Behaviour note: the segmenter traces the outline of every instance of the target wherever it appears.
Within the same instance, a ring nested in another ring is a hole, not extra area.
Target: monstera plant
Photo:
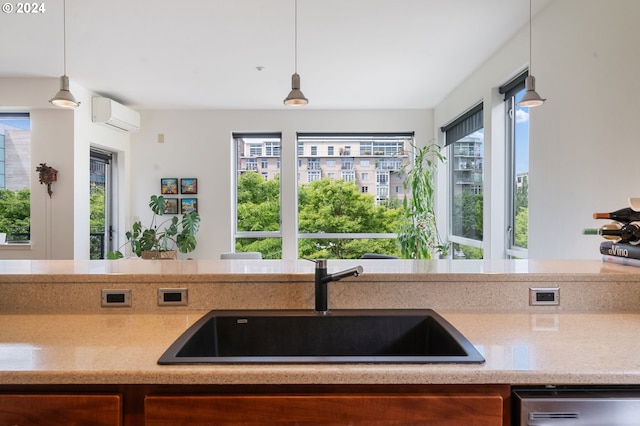
[[[188,212],[182,215],[181,221],[176,215],[164,220],[162,218],[166,211],[166,202],[163,196],[151,195],[149,205],[153,213],[150,225],[145,227],[140,220],[134,223],[131,230],[125,233],[127,241],[123,246],[130,245],[131,250],[136,256],[148,259],[156,259],[177,258],[176,248],[181,253],[187,253],[192,251],[198,246],[195,236],[198,231],[200,223],[200,215],[195,211]],[[124,257],[123,253],[119,250],[107,253],[107,259],[118,259]]]

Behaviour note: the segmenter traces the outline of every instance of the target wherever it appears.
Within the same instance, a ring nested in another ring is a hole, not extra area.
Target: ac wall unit
[[[112,128],[132,132],[137,132],[140,128],[140,114],[136,111],[108,98],[102,97],[92,97],[92,121],[95,123],[103,124]]]

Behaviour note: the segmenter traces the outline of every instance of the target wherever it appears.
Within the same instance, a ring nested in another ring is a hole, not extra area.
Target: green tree
[[[239,176],[237,186],[237,227],[238,231],[278,231],[280,227],[280,179],[279,175],[273,179],[265,180],[263,176],[255,172],[246,172]],[[265,259],[282,259],[282,244],[280,238],[242,238],[236,240],[236,252],[243,252],[255,251],[260,252]]]
[[[515,223],[514,245],[518,247],[527,248],[528,246],[528,180],[525,175],[523,178],[522,184],[516,188]]]
[[[0,232],[7,233],[28,233],[30,226],[30,189],[14,190],[0,189]]]
[[[528,207],[520,207],[517,214],[515,218],[515,246],[524,248],[528,248]]]
[[[457,236],[478,240],[482,240],[483,236],[483,194],[475,194],[469,191],[463,191],[455,196],[453,206],[453,216],[452,233]]]
[[[104,242],[103,237],[105,230],[105,186],[94,183],[90,183],[90,233],[95,235],[90,235],[90,259],[104,259]]]
[[[376,206],[374,196],[361,193],[355,183],[342,180],[322,179],[299,187],[299,232],[304,233],[390,233],[395,232],[399,215],[399,209],[388,209],[385,205]],[[367,252],[375,252],[391,254],[397,254],[398,250],[395,240],[362,239],[302,239],[299,244],[299,257],[318,258],[358,258]]]
[[[255,172],[243,173],[238,179],[237,224],[238,231],[278,231],[280,228],[280,180],[279,175],[270,180],[266,180],[259,174]]]

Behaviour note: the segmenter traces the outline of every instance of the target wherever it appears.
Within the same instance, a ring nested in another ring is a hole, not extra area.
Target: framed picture
[[[198,211],[197,200],[197,198],[182,198],[181,201],[181,213],[184,214],[193,211]]]
[[[180,180],[181,184],[181,194],[197,194],[197,179],[195,178],[183,178]]]
[[[178,199],[176,198],[165,198],[165,214],[178,214],[179,212]]]
[[[178,179],[176,178],[161,178],[161,194],[178,194]]]

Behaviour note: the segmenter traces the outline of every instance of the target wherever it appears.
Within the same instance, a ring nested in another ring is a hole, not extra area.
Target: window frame
[[[300,165],[305,163],[301,159],[308,156],[304,151],[304,146],[300,139],[306,137],[329,137],[344,138],[343,143],[350,139],[356,140],[360,137],[383,137],[388,135],[411,137],[411,141],[415,143],[415,132],[374,133],[361,133],[355,132],[333,133],[314,133],[298,132],[296,135],[296,164]],[[298,224],[296,224],[296,231],[297,239],[393,239],[397,238],[397,233],[300,233]],[[353,144],[343,146],[339,153],[341,160],[339,167],[340,173],[340,178],[346,181],[357,182],[359,162],[357,160],[362,154],[359,148],[358,150],[359,154],[353,154]],[[363,193],[372,194],[369,190],[370,185],[368,183],[359,186],[360,192]],[[373,159],[374,154],[372,151],[371,154],[365,154]],[[296,208],[298,208],[298,202],[296,198]],[[300,183],[300,178],[298,177],[298,186]],[[366,172],[370,173],[370,169]]]
[[[516,111],[517,105],[517,97],[522,95],[525,88],[525,80],[528,75],[528,70],[525,70],[507,83],[499,88],[499,93],[504,94],[505,110],[505,132],[506,156],[505,179],[505,253],[507,258],[518,258],[523,259],[528,258],[528,248],[524,247],[520,247],[515,244],[516,210],[517,185],[516,154],[517,135],[516,126],[517,115]]]
[[[483,259],[485,255],[484,241],[486,237],[484,234],[484,217],[486,210],[485,201],[483,196],[483,238],[479,240],[453,234],[454,216],[454,206],[455,198],[453,193],[455,184],[454,179],[455,172],[454,161],[456,144],[459,140],[472,134],[482,129],[484,134],[484,106],[482,101],[467,110],[455,119],[440,128],[441,132],[444,133],[445,146],[447,150],[448,165],[447,169],[448,175],[447,181],[448,219],[447,239],[450,243],[455,244],[468,246],[480,249],[483,254]],[[485,178],[486,170],[484,166],[485,155],[484,144],[484,137],[482,143],[483,147],[481,168],[482,170],[482,184],[484,193]],[[478,192],[475,184],[473,194]]]
[[[232,150],[234,158],[233,171],[232,216],[233,230],[232,235],[233,247],[233,251],[235,251],[238,239],[261,239],[272,238],[281,240],[281,246],[283,242],[282,218],[283,210],[282,177],[280,180],[279,193],[279,214],[280,218],[278,231],[242,231],[238,230],[238,179],[242,171],[239,167],[238,139],[243,138],[263,139],[278,138],[280,142],[280,148],[271,152],[272,155],[268,155],[263,151],[263,155],[273,158],[278,158],[277,163],[277,169],[280,170],[279,164],[281,159],[282,147],[282,133],[278,132],[270,133],[247,133],[233,132],[231,142],[233,146]],[[257,158],[245,155],[247,161],[255,162],[257,167]],[[251,170],[258,173],[257,168]],[[277,151],[278,155],[273,155]],[[262,145],[266,146],[266,142]],[[251,156],[251,149],[249,153]]]

